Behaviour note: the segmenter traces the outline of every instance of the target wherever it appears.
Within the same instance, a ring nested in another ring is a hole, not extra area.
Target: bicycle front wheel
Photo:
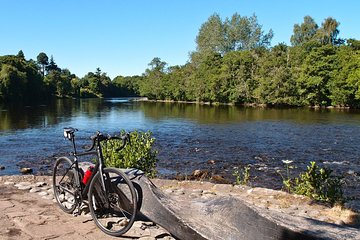
[[[134,223],[137,211],[137,196],[133,184],[124,172],[114,168],[104,168],[103,172],[103,176],[98,172],[94,177],[90,184],[88,195],[89,206],[90,212],[97,226],[104,232],[112,236],[120,236],[127,232]],[[101,185],[101,176],[104,179],[106,190],[105,192]]]
[[[53,186],[54,196],[58,204],[63,211],[67,213],[71,213],[75,210],[76,206],[76,199],[75,195],[76,193],[75,168],[71,160],[65,157],[61,157],[56,160],[53,171]]]

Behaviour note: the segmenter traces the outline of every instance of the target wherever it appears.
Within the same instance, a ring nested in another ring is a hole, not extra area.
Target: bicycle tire
[[[67,213],[72,213],[75,209],[77,205],[76,200],[76,184],[75,177],[76,175],[74,166],[72,161],[66,157],[61,157],[56,160],[53,171],[53,186],[54,196],[58,204],[63,211]]]
[[[117,237],[122,235],[130,229],[134,223],[137,211],[137,197],[134,186],[125,173],[118,169],[114,168],[104,168],[103,172],[105,184],[108,194],[105,194],[101,186],[100,173],[96,173],[90,184],[88,193],[89,209],[96,225],[106,234]],[[107,198],[109,204],[105,203]]]

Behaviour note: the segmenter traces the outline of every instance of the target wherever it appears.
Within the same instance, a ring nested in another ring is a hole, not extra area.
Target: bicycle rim
[[[53,172],[53,186],[54,196],[57,202],[61,209],[67,213],[71,213],[75,210],[76,206],[76,200],[75,196],[76,188],[75,175],[75,170],[70,159],[63,157],[56,160]]]
[[[105,193],[102,189],[100,175],[98,172],[91,183],[88,195],[89,207],[92,216],[97,226],[104,232],[112,236],[120,236],[127,232],[131,227],[135,220],[137,209],[137,197],[132,183],[126,175],[126,174],[119,170],[114,168],[105,168],[103,171],[106,188],[108,193]]]

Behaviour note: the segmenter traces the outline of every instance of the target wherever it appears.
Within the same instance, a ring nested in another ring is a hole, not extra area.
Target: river
[[[18,174],[20,167],[26,166],[34,168],[35,174],[50,174],[55,157],[70,151],[70,143],[62,138],[62,128],[70,126],[80,129],[77,135],[79,146],[89,144],[88,137],[98,130],[108,133],[113,133],[123,129],[130,131],[135,129],[144,131],[151,130],[156,140],[156,147],[159,151],[158,171],[160,176],[170,178],[179,175],[190,175],[194,170],[199,169],[223,176],[232,181],[234,168],[250,165],[251,185],[278,188],[282,177],[276,172],[285,170],[282,160],[292,160],[294,165],[293,174],[305,170],[310,161],[316,161],[321,166],[329,167],[335,170],[335,174],[344,176],[353,188],[359,183],[360,169],[360,110],[315,109],[305,108],[280,109],[243,107],[235,106],[213,106],[196,104],[143,102],[125,98],[121,99],[62,99],[43,105],[12,105],[0,106],[0,164],[6,168],[0,171],[0,175]]]

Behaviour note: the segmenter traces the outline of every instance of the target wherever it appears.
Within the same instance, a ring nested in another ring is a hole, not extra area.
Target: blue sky
[[[271,45],[283,42],[290,45],[289,40],[292,34],[294,23],[303,23],[303,17],[310,14],[320,26],[325,18],[331,16],[340,22],[340,37],[360,39],[360,1],[356,0],[255,0],[109,0],[98,1],[92,0],[38,0],[34,1],[24,0],[0,0],[0,22],[2,23],[0,37],[0,55],[17,54],[19,50],[23,50],[26,59],[35,59],[40,52],[45,52],[49,57],[53,55],[55,61],[60,68],[67,68],[81,78],[90,71],[94,72],[98,66],[112,78],[121,75],[141,75],[155,56],[160,58],[171,66],[185,64],[189,58],[189,52],[194,51],[196,47],[195,40],[200,27],[213,13],[217,13],[224,19],[231,16],[236,12],[243,16],[251,16],[254,12],[266,33],[271,28],[275,34]]]

